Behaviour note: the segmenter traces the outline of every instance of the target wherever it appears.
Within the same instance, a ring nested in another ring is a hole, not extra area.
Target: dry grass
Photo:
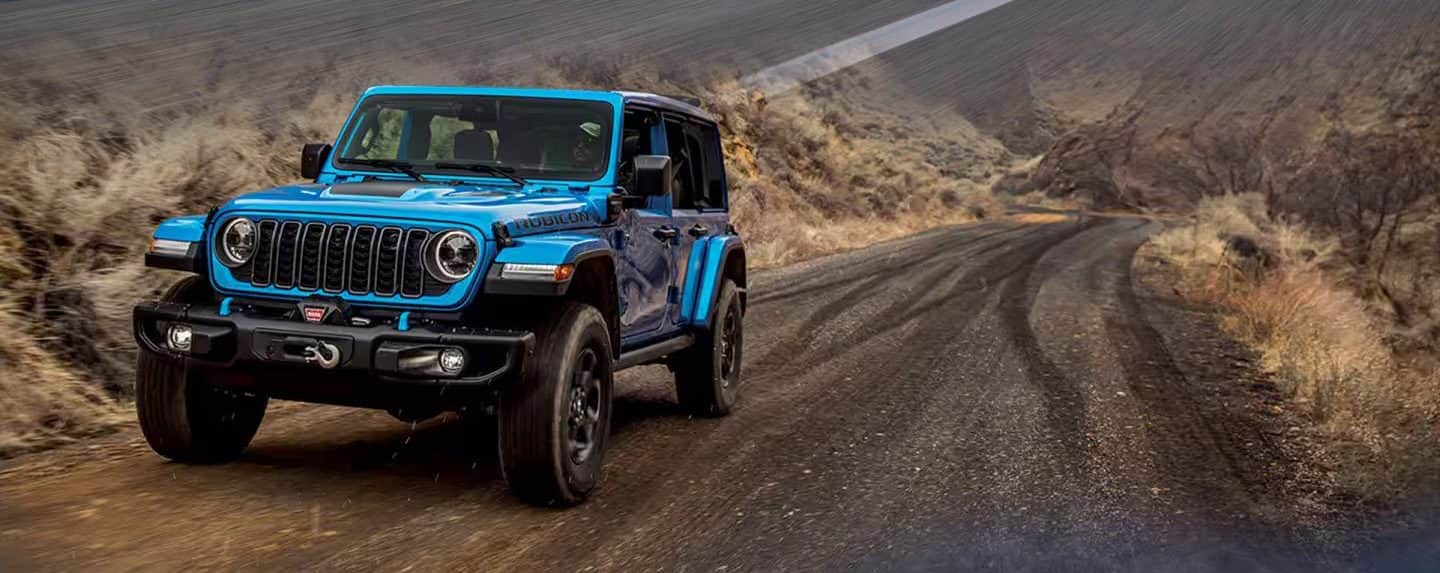
[[[129,314],[134,301],[151,296],[177,277],[142,267],[142,254],[152,227],[168,215],[201,212],[241,192],[296,180],[296,153],[303,142],[331,140],[362,85],[305,86],[280,101],[257,102],[246,90],[217,85],[208,101],[163,115],[142,114],[138,102],[116,101],[69,86],[14,83],[0,98],[12,102],[0,124],[0,326],[8,335],[0,351],[0,456],[102,431],[119,421],[130,390],[134,355]],[[556,62],[523,78],[497,77],[475,70],[400,76],[371,73],[374,83],[508,84],[637,89],[700,95],[721,121],[732,185],[735,221],[747,238],[753,267],[777,265],[899,236],[936,225],[971,220],[1000,210],[988,193],[987,164],[1008,160],[995,146],[977,150],[936,137],[912,139],[905,119],[799,96],[775,103],[739,89],[733,78],[674,78],[610,63]],[[977,157],[978,175],[967,177],[940,169],[953,154]]]
[[[48,86],[31,86],[8,93],[14,112],[0,119],[0,295],[0,326],[7,334],[7,343],[0,351],[0,366],[7,374],[0,383],[0,456],[103,430],[123,419],[120,406],[128,396],[133,356],[129,312],[134,302],[163,288],[175,276],[143,268],[140,258],[150,230],[163,217],[185,212],[201,212],[233,194],[292,178],[294,149],[302,141],[329,138],[334,119],[313,120],[343,112],[342,99],[332,94],[310,94],[293,111],[262,119],[259,109],[228,100],[172,117],[147,117],[132,113],[134,102],[105,101]]]
[[[1360,496],[1388,500],[1433,487],[1435,469],[1440,469],[1435,430],[1440,411],[1440,377],[1434,372],[1407,367],[1386,342],[1386,326],[1373,308],[1342,284],[1335,240],[1318,238],[1301,225],[1268,220],[1265,215],[1263,198],[1257,195],[1213,197],[1201,201],[1191,222],[1158,235],[1147,248],[1150,254],[1173,265],[1182,277],[1179,291],[1193,299],[1220,305],[1227,311],[1222,324],[1228,331],[1255,349],[1286,395],[1307,412],[1329,436],[1341,483]],[[1229,239],[1242,236],[1258,243],[1263,259],[1239,257]]]

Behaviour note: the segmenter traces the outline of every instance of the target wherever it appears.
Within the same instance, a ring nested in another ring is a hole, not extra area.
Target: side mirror
[[[641,155],[634,158],[636,177],[636,194],[647,197],[667,196],[671,194],[674,172],[670,157],[658,155]]]
[[[332,150],[331,144],[305,144],[302,149],[302,153],[300,171],[302,178],[312,180],[316,179],[321,173],[323,164],[327,159]]]

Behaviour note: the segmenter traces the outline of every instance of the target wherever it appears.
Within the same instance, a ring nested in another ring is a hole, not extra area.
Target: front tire
[[[184,360],[141,349],[137,361],[136,398],[137,414],[142,432],[152,449],[160,455],[175,461],[190,463],[219,463],[239,457],[251,442],[263,418],[269,397],[224,389],[208,384],[202,372],[189,368]],[[166,292],[163,299],[168,302],[200,303],[206,287],[197,277],[191,277],[179,282]]]
[[[695,345],[681,353],[673,364],[677,396],[682,406],[694,415],[708,417],[720,417],[728,415],[732,411],[737,399],[743,353],[743,311],[737,287],[727,278],[722,284],[715,306],[715,312],[710,329],[698,335]]]
[[[559,304],[536,329],[536,350],[525,362],[521,377],[506,388],[499,406],[499,456],[504,477],[511,490],[525,502],[545,506],[570,506],[582,502],[598,484],[610,427],[613,385],[613,367],[609,335],[602,314],[591,306],[566,301]]]

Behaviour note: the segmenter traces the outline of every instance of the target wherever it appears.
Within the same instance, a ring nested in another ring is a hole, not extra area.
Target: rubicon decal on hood
[[[588,224],[595,219],[585,210],[565,213],[549,215],[539,215],[516,219],[510,222],[513,233],[520,234],[526,234],[543,230],[552,230]]]

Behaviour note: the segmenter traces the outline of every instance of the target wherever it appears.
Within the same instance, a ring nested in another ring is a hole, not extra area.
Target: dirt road
[[[1183,566],[1193,570],[1326,565],[1325,546],[1307,511],[1310,481],[1265,385],[1246,381],[1248,356],[1216,335],[1203,315],[1178,308],[1133,285],[1131,256],[1159,224],[1137,219],[1033,217],[942,230],[759,275],[753,281],[742,404],[734,415],[720,420],[688,419],[677,411],[664,370],[652,367],[622,375],[617,420],[603,488],[587,505],[567,511],[527,508],[505,493],[490,444],[469,442],[460,422],[435,420],[413,428],[377,412],[288,404],[274,408],[246,458],[224,466],[196,467],[167,463],[149,452],[134,429],[90,443],[10,461],[0,468],[0,569],[183,569],[214,567],[354,569],[769,570],[798,568],[1115,567]]]

